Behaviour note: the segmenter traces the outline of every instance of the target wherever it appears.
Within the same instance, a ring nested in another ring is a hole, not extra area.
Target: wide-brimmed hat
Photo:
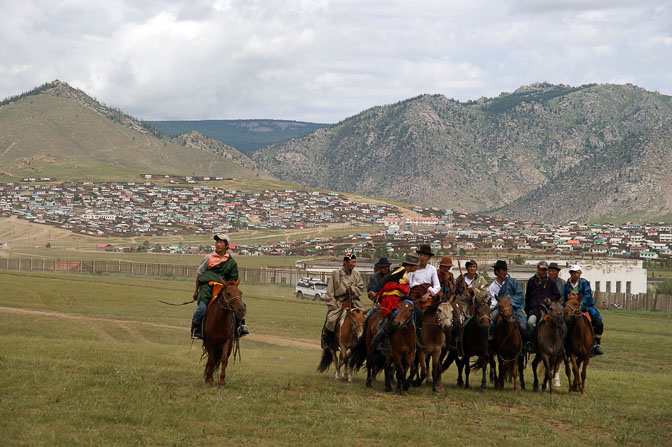
[[[506,261],[501,260],[497,260],[495,264],[493,266],[494,271],[501,270],[499,269],[507,270],[508,272],[508,267]]]
[[[402,265],[411,265],[415,266],[420,265],[419,261],[418,256],[411,254],[407,254],[402,262]]]
[[[452,263],[452,258],[449,256],[443,256],[440,261],[439,266],[446,266],[451,267],[455,264]]]
[[[537,265],[538,270],[539,268],[544,269],[548,269],[549,267],[548,263],[545,261],[540,261]]]
[[[376,267],[389,267],[391,264],[387,257],[382,257],[373,265]]]
[[[214,239],[215,241],[222,240],[220,241],[225,241],[228,243],[230,243],[230,238],[228,234],[222,233],[218,233],[214,235]]]
[[[582,270],[580,266],[581,265],[575,264],[569,268],[569,272],[576,271],[581,272]]]
[[[556,262],[552,262],[548,265],[548,269],[550,270],[552,269],[560,271],[561,269],[557,263]]]
[[[416,250],[417,255],[418,254],[425,254],[431,256],[429,257],[434,256],[434,254],[431,250],[431,247],[428,245],[424,244],[423,246],[422,244],[418,250]]]

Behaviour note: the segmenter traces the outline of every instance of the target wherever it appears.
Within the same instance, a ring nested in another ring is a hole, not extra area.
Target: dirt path
[[[109,322],[118,324],[128,331],[135,333],[129,326],[133,324],[156,327],[179,330],[188,333],[187,327],[142,321],[132,320],[121,320],[87,315],[66,313],[55,311],[44,311],[28,309],[24,309],[0,306],[0,313],[41,316],[83,321],[98,321]],[[250,340],[279,346],[290,347],[305,350],[321,350],[319,342],[305,339],[296,339],[271,335],[257,334],[252,333],[246,338]],[[150,342],[146,338],[141,337],[141,341]]]

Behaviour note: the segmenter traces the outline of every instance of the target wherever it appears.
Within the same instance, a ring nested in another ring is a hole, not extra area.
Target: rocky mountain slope
[[[467,211],[488,211],[510,217],[549,221],[617,216],[638,213],[653,215],[672,213],[672,191],[664,173],[672,167],[671,153],[672,98],[629,85],[589,85],[574,87],[542,83],[524,87],[497,97],[463,103],[438,95],[425,95],[384,107],[374,107],[329,128],[321,129],[305,137],[270,146],[253,153],[253,160],[280,179],[315,186]]]
[[[205,136],[196,131],[192,131],[178,136],[172,139],[177,143],[184,146],[208,151],[212,152],[239,165],[255,171],[260,171],[255,162],[247,156],[236,149],[217,140]]]

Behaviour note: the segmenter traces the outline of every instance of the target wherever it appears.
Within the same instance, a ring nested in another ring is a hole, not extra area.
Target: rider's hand
[[[193,301],[196,301],[198,297],[198,292],[196,292],[198,291],[194,292],[193,297]]]

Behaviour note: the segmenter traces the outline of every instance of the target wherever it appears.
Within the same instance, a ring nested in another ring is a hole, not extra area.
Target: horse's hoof
[[[390,386],[389,389],[387,386],[385,389],[385,392],[389,393],[393,392],[393,390]]]
[[[537,392],[539,391],[539,387],[538,386],[534,386],[533,388],[533,392]]]
[[[366,383],[366,388],[370,388],[368,389],[372,388],[372,384],[369,382]]]

